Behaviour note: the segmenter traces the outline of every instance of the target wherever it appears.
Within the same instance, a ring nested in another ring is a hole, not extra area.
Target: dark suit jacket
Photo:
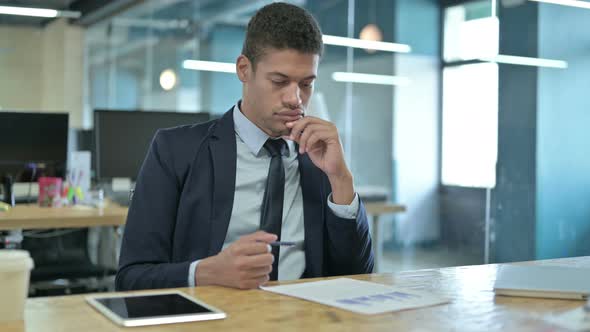
[[[116,278],[116,289],[121,290],[178,287],[187,287],[189,265],[194,261],[220,253],[225,239],[233,205],[236,171],[236,141],[232,109],[221,118],[205,123],[160,130],[155,136],[138,176],[134,194],[130,207],[122,243],[118,272]],[[303,277],[313,277],[369,273],[373,270],[373,256],[365,209],[362,203],[356,220],[336,217],[326,203],[331,188],[326,175],[310,161],[307,155],[299,155],[299,168],[303,199],[306,270]]]

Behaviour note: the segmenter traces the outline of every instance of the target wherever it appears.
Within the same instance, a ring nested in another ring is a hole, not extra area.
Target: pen
[[[274,241],[266,244],[272,247],[283,246],[293,246],[297,244],[295,242],[283,241]],[[265,242],[259,240],[256,242]]]
[[[269,245],[274,246],[293,246],[297,243],[294,242],[282,241],[276,241],[269,243]]]
[[[283,241],[273,241],[275,242],[266,243],[269,245],[274,247],[279,246],[293,246],[297,243],[293,242]],[[256,241],[259,242],[264,242],[262,241]]]

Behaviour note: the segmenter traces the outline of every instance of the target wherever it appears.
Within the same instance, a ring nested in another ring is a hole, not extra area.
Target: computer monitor
[[[68,140],[68,113],[28,113],[0,111],[0,177],[11,176],[14,182],[34,182],[40,175],[64,177],[66,168]]]
[[[208,121],[211,116],[207,113],[190,113],[168,112],[134,111],[94,110],[94,123],[96,162],[95,168],[97,177],[100,181],[120,177],[135,179],[144,160],[151,142],[157,130],[161,128],[167,128],[181,125],[199,123]]]

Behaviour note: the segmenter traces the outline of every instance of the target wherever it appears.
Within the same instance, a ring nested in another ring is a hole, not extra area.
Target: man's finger
[[[252,269],[265,267],[273,265],[274,260],[274,256],[270,253],[265,253],[263,254],[247,256],[242,257],[241,265],[245,269]]]
[[[299,143],[299,153],[304,153],[308,151],[313,145],[318,140],[327,140],[332,137],[333,134],[329,128],[325,128],[318,129],[311,131],[302,138]],[[315,137],[313,144],[309,141],[312,137]]]
[[[318,118],[312,117],[305,117],[301,119],[293,122],[288,122],[287,121],[286,126],[291,129],[291,140],[295,140],[296,136],[299,136],[298,133],[300,134],[309,124],[321,124],[327,121],[325,121]],[[295,133],[295,135],[292,134]]]
[[[315,143],[319,141],[321,141],[320,136],[318,133],[315,133],[311,135],[307,141],[306,144],[304,151],[307,152],[308,152],[313,148]]]
[[[272,250],[268,243],[260,241],[261,242],[250,242],[236,243],[235,246],[234,252],[240,255],[244,255],[248,256],[253,255],[258,255],[268,253]]]
[[[262,242],[269,243],[277,240],[278,239],[277,235],[273,234],[263,231],[257,231],[257,232],[246,235],[239,238],[238,241],[243,242]]]
[[[266,275],[269,275],[272,271],[272,265],[269,265],[269,266],[254,268],[249,270],[248,272],[251,277],[251,278],[255,278],[262,277]]]
[[[297,142],[304,129],[306,125],[307,127],[308,122],[301,122],[304,120],[298,120],[300,121],[293,122],[293,126],[291,128],[289,139]]]
[[[295,141],[301,146],[309,135],[313,134],[313,132],[317,130],[321,130],[324,126],[320,124],[308,124],[310,125],[306,126],[303,132],[292,132],[293,137],[295,137],[294,141]]]
[[[245,280],[240,282],[238,288],[243,289],[255,289],[259,287],[259,286],[268,282],[269,278],[269,275],[261,277],[252,279]]]

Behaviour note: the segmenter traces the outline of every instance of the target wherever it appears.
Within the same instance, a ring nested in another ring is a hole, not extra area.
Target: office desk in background
[[[128,208],[109,201],[107,201],[104,208],[95,208],[84,206],[53,208],[41,207],[35,204],[17,205],[7,212],[0,212],[0,230],[59,228],[74,228],[104,226],[121,226],[125,224]],[[371,233],[373,250],[375,255],[375,261],[374,272],[380,272],[379,268],[383,253],[382,236],[380,230],[380,216],[384,214],[404,212],[407,208],[402,205],[380,202],[365,203],[368,216],[371,216]]]
[[[364,204],[368,215],[371,216],[371,234],[374,257],[374,273],[380,272],[380,263],[382,259],[383,253],[382,235],[380,231],[380,217],[382,214],[399,213],[406,211],[406,207],[402,205],[384,202],[368,202]]]
[[[492,289],[498,265],[480,265],[475,266],[430,269],[404,272],[397,274],[378,274],[351,276],[356,279],[391,285],[416,288],[427,291],[431,290],[448,297],[453,301],[449,304],[370,316],[357,314],[319,304],[259,290],[244,291],[220,287],[209,286],[194,288],[183,288],[179,290],[219,308],[229,315],[223,320],[143,327],[121,328],[87,305],[83,295],[27,299],[24,322],[0,323],[0,331],[60,331],[64,332],[153,331],[290,331],[294,330],[309,331],[513,331],[550,331],[555,329],[538,317],[584,306],[583,301],[494,296]],[[551,264],[590,267],[590,256],[583,257],[520,263],[518,264]]]
[[[104,208],[96,208],[84,206],[67,207],[53,208],[41,207],[35,204],[17,205],[7,212],[0,212],[0,230],[29,229],[58,228],[75,228],[101,226],[119,226],[125,224],[128,209],[107,201]]]
[[[30,290],[34,295],[38,292],[47,292],[61,288],[65,289],[85,287],[89,285],[86,281],[82,282],[86,278],[98,278],[92,289],[100,289],[95,286],[108,287],[111,282],[105,277],[112,274],[117,264],[118,254],[116,232],[112,234],[106,233],[110,239],[100,239],[100,233],[96,233],[95,242],[90,246],[89,233],[85,232],[77,238],[75,234],[62,242],[61,235],[48,239],[37,241],[31,238],[29,246],[25,248],[30,250],[36,265],[31,274],[31,285]],[[9,211],[0,213],[0,231],[25,229],[29,230],[50,229],[56,228],[63,229],[83,229],[100,226],[113,227],[124,225],[127,214],[127,208],[114,204],[107,200],[103,208],[97,208],[86,206],[79,206],[55,208],[41,207],[35,204],[18,204]],[[43,254],[43,250],[51,250],[53,255],[49,256]],[[104,252],[100,250],[100,243],[106,243]],[[90,257],[101,257],[99,264]],[[16,240],[18,248],[25,243]]]
[[[0,212],[0,230],[57,228],[73,228],[103,226],[121,226],[125,224],[128,208],[107,201],[104,208],[95,208],[83,206],[53,208],[41,207],[35,204],[17,205],[7,212]],[[405,206],[396,204],[377,202],[379,203],[366,203],[365,206],[368,214],[372,216],[371,233],[373,241],[373,248],[375,255],[375,271],[378,272],[378,268],[382,255],[382,235],[379,231],[379,218],[382,214],[403,212],[406,210]]]
[[[0,212],[0,230],[6,230],[24,228],[30,229],[49,228],[84,227],[99,226],[117,226],[124,225],[128,208],[107,201],[106,206],[102,209],[83,206],[52,208],[41,207],[36,204],[27,204],[17,205],[7,212]],[[365,205],[368,214],[372,215],[377,221],[381,214],[401,212],[406,210],[405,206],[388,203],[366,203]]]

